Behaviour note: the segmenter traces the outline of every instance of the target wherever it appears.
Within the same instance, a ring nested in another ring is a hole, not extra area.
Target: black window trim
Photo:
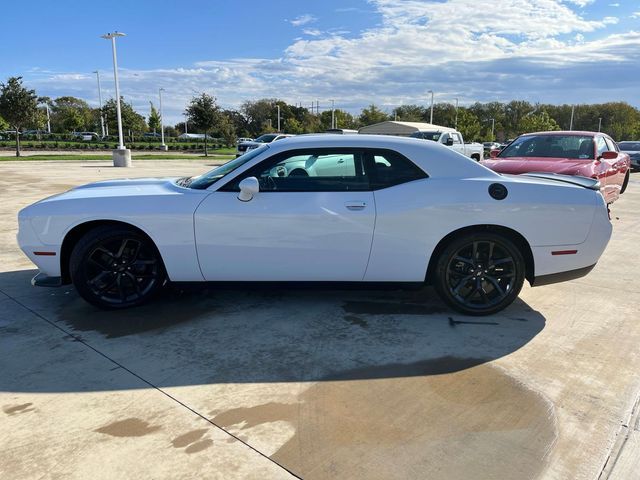
[[[374,191],[429,178],[428,173],[424,171],[421,167],[398,151],[386,148],[356,147],[308,147],[310,148],[293,149],[271,155],[233,178],[217,189],[217,191],[232,192],[239,192],[238,184],[244,179],[252,176],[256,176],[259,171],[264,169],[270,163],[277,164],[280,159],[288,158],[293,156],[317,153],[320,152],[325,155],[343,153],[341,154],[357,153],[361,154],[364,168],[364,172],[367,179],[367,188],[363,190],[352,190],[355,191]],[[377,185],[377,175],[376,170],[373,165],[375,155],[384,156],[384,153],[398,156],[404,161],[412,165],[418,175],[413,179],[389,185]],[[264,193],[271,193],[275,192],[284,193],[292,193],[296,191],[263,190]],[[333,189],[329,190],[320,190],[323,192],[346,192],[350,190],[338,189]],[[320,191],[309,190],[309,192],[321,192]],[[304,191],[297,191],[299,194]]]

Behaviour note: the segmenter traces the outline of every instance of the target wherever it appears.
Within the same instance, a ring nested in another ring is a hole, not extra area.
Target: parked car
[[[358,134],[358,130],[352,129],[333,128],[325,130],[325,133],[340,134]]]
[[[153,132],[147,132],[143,134],[143,138],[160,138],[162,137],[161,133]]]
[[[620,150],[630,156],[631,167],[636,170],[640,169],[640,141],[622,141],[617,144]]]
[[[282,281],[399,282],[432,283],[447,304],[468,315],[494,314],[515,300],[526,278],[534,286],[582,277],[595,265],[609,240],[612,228],[597,180],[548,174],[516,177],[502,176],[435,142],[379,135],[311,135],[263,145],[198,177],[112,180],[84,185],[40,201],[19,211],[18,246],[41,270],[32,283],[48,287],[72,283],[83,298],[98,307],[114,309],[142,304],[160,291],[166,281]],[[293,174],[303,168],[307,175]]]
[[[491,150],[499,149],[500,147],[500,143],[496,142],[484,142],[483,145],[484,156],[489,156]]]
[[[236,157],[240,156],[249,151],[259,147],[264,144],[266,144],[292,136],[288,134],[271,133],[267,134],[264,134],[251,141],[246,141],[238,144],[237,146]]]
[[[74,132],[73,135],[74,136],[84,141],[89,141],[98,140],[102,137],[95,132]]]
[[[629,155],[620,151],[612,138],[603,133],[583,131],[553,131],[524,134],[518,137],[502,151],[493,150],[490,158],[480,163],[499,173],[518,174],[533,172],[546,172],[587,177],[599,180],[604,198],[608,204],[614,202],[626,189],[629,181],[630,163]]]
[[[482,144],[476,143],[469,143],[465,144],[461,133],[452,129],[448,129],[445,131],[438,131],[434,130],[413,132],[410,137],[426,140],[430,140],[445,145],[462,154],[477,161],[484,159],[484,149]]]
[[[0,139],[6,140],[7,139],[15,139],[16,134],[16,130],[7,130],[3,131],[0,131]],[[18,135],[21,135],[20,131],[19,133],[18,131]]]
[[[249,142],[254,141],[252,140],[254,139],[245,137],[241,137],[236,140],[236,145],[245,142]]]

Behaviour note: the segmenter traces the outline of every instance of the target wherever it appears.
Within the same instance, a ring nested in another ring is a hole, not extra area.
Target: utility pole
[[[94,71],[95,75],[96,73],[98,88],[99,102],[100,114],[101,130],[103,139],[105,136],[105,128],[104,117],[102,109],[103,105],[102,103],[101,86],[99,72],[98,70]]]
[[[600,116],[599,121],[598,132],[601,132],[602,119]]]
[[[571,116],[570,122],[570,126],[569,130],[572,131],[573,129],[574,115],[575,109],[575,105],[572,105]]]
[[[431,99],[430,118],[430,123],[433,124],[433,118],[434,100],[434,94],[433,90],[430,90],[426,93],[431,93]]]
[[[494,141],[495,137],[494,136],[495,122],[495,118],[491,118],[492,125],[491,130],[491,141]]]
[[[184,133],[187,134],[188,134],[188,126],[187,128],[188,121],[187,116],[185,113],[184,129]]]

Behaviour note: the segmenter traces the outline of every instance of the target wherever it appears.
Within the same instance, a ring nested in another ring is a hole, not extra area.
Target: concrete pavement
[[[441,479],[486,478],[597,478],[604,469],[604,477],[624,478],[639,458],[632,442],[622,442],[640,388],[637,267],[640,263],[640,176],[633,176],[628,192],[613,207],[614,236],[600,263],[589,276],[571,283],[523,289],[520,300],[499,315],[480,318],[462,317],[448,310],[430,289],[405,290],[235,286],[209,286],[171,289],[155,303],[125,312],[100,312],[81,301],[72,288],[36,289],[28,284],[34,270],[15,245],[16,213],[24,205],[73,185],[99,179],[127,176],[190,175],[210,168],[202,161],[138,163],[134,169],[117,169],[95,162],[3,162],[0,166],[0,256],[0,365],[0,475],[4,478],[70,477],[125,478],[422,478]]]

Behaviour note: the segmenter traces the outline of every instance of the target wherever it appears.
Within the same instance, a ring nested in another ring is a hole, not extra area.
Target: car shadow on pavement
[[[254,285],[248,284],[227,285],[175,286],[166,289],[156,301],[138,308],[121,311],[101,311],[85,303],[70,286],[54,289],[32,288],[29,283],[33,270],[0,273],[1,309],[6,312],[0,315],[1,342],[14,348],[0,350],[0,358],[27,349],[29,354],[21,356],[19,373],[0,376],[0,391],[59,392],[110,388],[108,383],[91,382],[90,388],[71,375],[56,374],[56,381],[38,381],[42,364],[63,370],[76,359],[62,353],[65,342],[83,343],[152,384],[159,387],[221,384],[357,380],[438,375],[465,370],[511,354],[530,342],[545,327],[545,318],[520,299],[498,315],[483,317],[466,317],[451,311],[437,297],[431,288],[395,289],[376,287],[342,288],[331,286]]]

